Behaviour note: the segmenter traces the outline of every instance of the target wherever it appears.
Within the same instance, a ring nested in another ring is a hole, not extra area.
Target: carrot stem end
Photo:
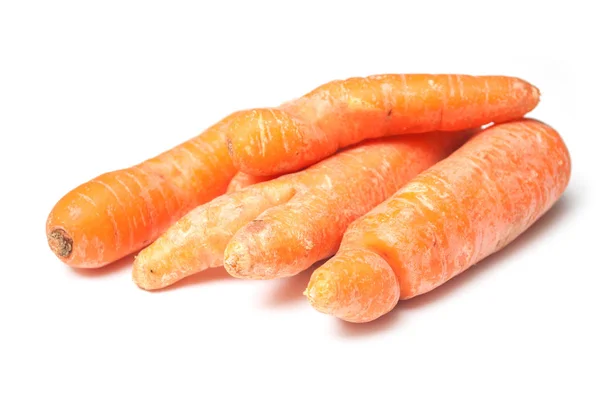
[[[60,229],[55,229],[49,234],[48,239],[49,244],[51,249],[55,253],[60,257],[66,258],[72,253],[73,245],[73,240],[67,234],[64,230]]]

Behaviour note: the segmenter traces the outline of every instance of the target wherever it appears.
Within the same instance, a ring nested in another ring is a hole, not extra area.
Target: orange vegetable
[[[236,171],[228,155],[224,131],[230,120],[226,118],[196,137],[151,159],[132,167],[103,174],[77,187],[60,199],[49,214],[46,225],[46,232],[49,245],[58,258],[72,267],[89,268],[101,267],[138,250],[154,240],[169,226],[189,211],[223,193]]]
[[[275,178],[270,176],[253,176],[242,172],[238,172],[233,178],[230,182],[227,189],[227,193],[235,192],[252,185],[262,182],[268,181]]]
[[[338,253],[313,273],[305,293],[313,307],[320,311],[353,322],[366,322],[378,318],[393,309],[399,299],[408,299],[434,289],[489,255],[501,249],[516,238],[548,210],[565,190],[570,178],[571,166],[569,153],[559,134],[550,127],[538,121],[528,119],[494,126],[477,135],[450,156],[416,177],[391,197],[354,222],[345,233]]]
[[[539,92],[537,88],[519,78],[502,76],[439,75],[415,74],[386,74],[332,81],[319,87],[300,98],[277,107],[248,110],[239,112],[228,133],[229,149],[235,165],[239,170],[251,175],[259,176],[289,173],[313,164],[334,153],[339,149],[367,139],[399,134],[422,133],[432,131],[455,131],[477,127],[493,122],[502,122],[520,118],[537,106],[539,99]]]
[[[157,289],[170,285],[183,278],[208,268],[222,266],[226,255],[227,271],[237,276],[264,278],[291,275],[305,269],[318,260],[332,255],[338,247],[343,232],[349,223],[388,197],[413,176],[446,156],[467,138],[467,133],[448,134],[435,133],[416,136],[395,137],[377,141],[367,142],[353,148],[349,148],[305,170],[262,183],[219,197],[187,214],[151,245],[140,252],[134,261],[133,280],[144,289]]]

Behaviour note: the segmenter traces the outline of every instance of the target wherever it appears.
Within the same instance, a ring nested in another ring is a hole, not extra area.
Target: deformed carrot
[[[421,74],[385,74],[331,81],[297,99],[273,108],[262,108],[239,112],[228,133],[229,149],[235,165],[240,171],[257,176],[272,175],[292,172],[313,164],[334,153],[339,149],[359,142],[363,140],[398,134],[422,133],[432,131],[455,131],[477,127],[493,122],[503,122],[520,118],[536,107],[539,101],[539,90],[520,78],[501,76],[437,75]]]
[[[140,287],[150,290],[165,287],[183,278],[211,267],[222,266],[227,252],[227,271],[236,276],[263,278],[291,275],[309,267],[313,263],[334,253],[348,224],[395,192],[401,185],[418,173],[446,156],[467,139],[468,133],[462,132],[452,135],[436,133],[391,138],[367,142],[340,152],[325,160],[302,171],[265,182],[219,197],[187,214],[151,245],[140,252],[134,261],[133,279]]]
[[[494,126],[477,135],[446,159],[419,175],[391,197],[352,224],[345,233],[338,253],[313,273],[305,293],[313,307],[320,311],[353,322],[366,322],[378,318],[391,310],[400,299],[408,299],[434,289],[489,255],[501,249],[516,238],[548,210],[564,192],[570,178],[571,167],[570,156],[564,142],[556,131],[539,121],[528,119]]]
[[[463,131],[452,135],[441,133],[432,133],[361,145],[337,157],[336,162],[324,162],[309,173],[299,173],[297,181],[306,188],[304,193],[284,204],[266,211],[256,220],[239,229],[229,242],[225,251],[224,264],[228,273],[235,277],[253,279],[268,279],[291,276],[299,273],[318,261],[334,254],[338,247],[344,231],[350,223],[392,194],[411,178],[448,155],[467,139],[471,133]],[[382,146],[381,150],[373,145]]]
[[[224,130],[228,125],[230,116],[214,125],[198,136],[136,166],[103,174],[75,188],[60,199],[49,214],[46,225],[46,232],[49,246],[59,259],[72,267],[85,268],[94,268],[103,266],[138,250],[154,240],[169,226],[189,211],[223,193],[236,171],[227,152]]]
[[[252,185],[267,181],[276,178],[275,176],[253,176],[242,172],[238,172],[232,179],[229,184],[227,189],[227,193],[235,192]]]

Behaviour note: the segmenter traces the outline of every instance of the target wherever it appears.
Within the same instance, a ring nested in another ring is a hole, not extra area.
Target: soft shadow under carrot
[[[394,309],[384,317],[381,317],[373,321],[365,323],[356,323],[346,322],[342,320],[336,319],[338,326],[337,332],[341,337],[350,338],[365,338],[378,333],[381,333],[395,326],[402,321],[402,311],[399,306]]]
[[[69,267],[70,271],[83,277],[90,278],[99,278],[129,270],[133,263],[135,257],[139,251],[126,256],[118,260],[103,267],[99,268],[81,268]]]
[[[279,307],[283,306],[304,300],[303,292],[310,279],[311,274],[316,268],[324,263],[327,260],[325,259],[316,263],[308,269],[293,277],[275,280],[273,282],[275,286],[268,291],[264,300],[265,305],[275,307]]]
[[[236,281],[237,279],[233,278],[226,272],[224,268],[219,267],[217,268],[212,268],[208,269],[204,272],[192,275],[190,277],[186,278],[176,285],[170,285],[160,289],[152,291],[157,293],[189,287],[192,288],[203,284],[212,283],[229,279],[231,281]]]

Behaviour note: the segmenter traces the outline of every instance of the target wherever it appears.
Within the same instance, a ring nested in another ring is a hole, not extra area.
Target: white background
[[[328,2],[230,2],[36,1],[0,1],[0,144],[1,154],[0,397],[38,396],[85,397],[132,396],[282,396],[446,397],[545,396],[598,397],[600,272],[599,241],[599,104],[597,23],[586,2],[455,2],[398,1]],[[47,214],[58,199],[75,186],[103,172],[134,164],[192,137],[233,110],[275,104],[301,95],[328,80],[390,72],[501,74],[520,76],[541,88],[543,100],[531,116],[542,119],[561,132],[572,154],[574,175],[566,193],[553,210],[513,244],[430,294],[400,304],[394,312],[370,324],[350,325],[313,311],[301,294],[311,272],[287,280],[260,282],[231,280],[223,270],[213,270],[159,293],[140,291],[131,280],[130,259],[96,271],[76,271],[60,263],[47,248],[44,231]]]

